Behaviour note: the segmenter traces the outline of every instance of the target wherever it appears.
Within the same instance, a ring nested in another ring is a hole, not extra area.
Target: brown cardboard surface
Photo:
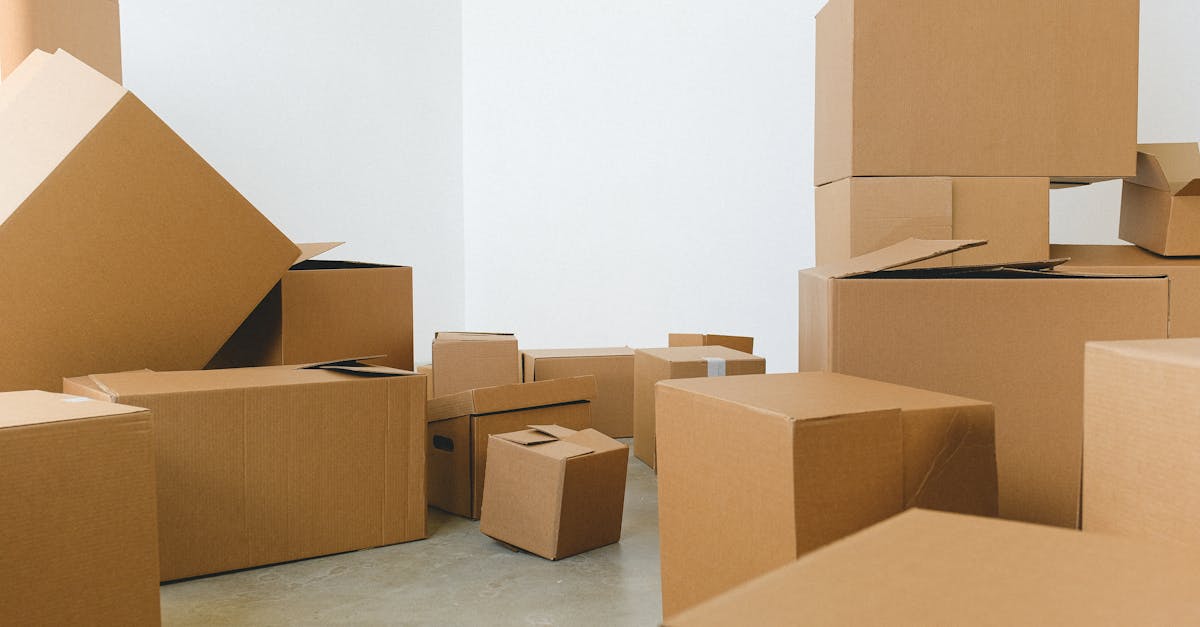
[[[1200,552],[1094,534],[914,509],[825,548],[666,621],[672,627],[743,625],[921,625],[985,624],[994,625],[1180,625],[1200,622],[1200,600],[1195,593],[1200,583],[1200,572],[1195,568]]]
[[[117,83],[122,82],[119,6],[117,0],[7,0],[0,4],[0,81],[4,80],[36,49],[51,53],[61,48],[98,70]]]
[[[433,397],[433,373],[432,364],[421,364],[416,367],[415,372],[427,376],[427,398],[432,399]]]
[[[0,472],[5,486],[0,492],[0,567],[4,583],[0,587],[0,625],[160,625],[155,486],[150,412],[140,408],[45,392],[0,392]]]
[[[633,350],[627,347],[618,348],[522,350],[524,382],[529,382],[585,375],[593,375],[596,381],[596,397],[592,402],[592,428],[611,437],[632,437],[634,428],[633,407]]]
[[[1120,226],[1120,238],[1162,255],[1175,256],[1200,255],[1200,147],[1195,143],[1178,144],[1145,144],[1138,147],[1137,175],[1126,180],[1123,187]]]
[[[700,346],[724,346],[744,353],[753,354],[754,337],[711,334],[679,333],[670,333],[668,337],[668,347]]]
[[[1139,0],[1069,0],[1048,5],[1040,0],[1012,0],[1000,3],[977,0],[830,0],[816,18],[815,182],[820,185],[852,176],[1034,176],[1065,180],[1130,177],[1135,172],[1139,35]]]
[[[432,362],[439,375],[434,381],[434,398],[478,388],[521,383],[521,366],[516,337],[510,334],[459,332],[438,332],[435,336],[432,348]]]
[[[669,616],[794,559],[807,552],[914,506],[983,515],[996,515],[997,497],[993,413],[989,403],[832,373],[802,373],[665,381],[657,385],[659,508],[664,613]]]

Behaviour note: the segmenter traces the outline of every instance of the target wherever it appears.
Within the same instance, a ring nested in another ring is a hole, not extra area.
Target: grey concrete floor
[[[656,479],[649,467],[630,457],[622,539],[620,543],[555,562],[507,548],[479,532],[478,523],[430,509],[428,540],[302,561],[169,584],[160,588],[164,625],[552,625],[655,625],[661,620]]]

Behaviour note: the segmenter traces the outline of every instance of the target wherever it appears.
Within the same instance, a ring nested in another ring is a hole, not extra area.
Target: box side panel
[[[1092,265],[1086,262],[1077,264],[1072,262],[1063,266],[1063,270],[1089,273],[1131,275],[1167,275],[1170,283],[1170,337],[1175,338],[1200,337],[1200,266],[1195,258],[1186,258],[1178,265]],[[1069,254],[1069,247],[1052,247],[1052,255]],[[1128,248],[1139,251],[1142,249],[1131,246],[1122,246],[1117,248]],[[1159,261],[1170,261],[1160,257]]]
[[[1172,256],[1193,256],[1200,255],[1200,196],[1177,196],[1172,198],[1165,250],[1165,254]]]
[[[854,44],[854,14],[855,2],[851,0],[831,0],[816,17],[815,120],[814,184],[821,185],[852,175],[853,119],[853,94],[855,73]]]
[[[799,355],[798,362],[800,371],[816,371],[831,370],[831,340],[834,336],[834,319],[831,315],[834,295],[834,291],[828,280],[801,271],[799,275]]]
[[[209,362],[205,369],[234,368],[279,365],[284,365],[282,346],[282,302],[280,285],[276,284]],[[366,352],[352,356],[367,356]],[[297,361],[292,363],[310,363]]]
[[[737,336],[714,334],[708,334],[704,336],[706,346],[722,346],[748,354],[753,354],[754,348],[754,338],[746,336]]]
[[[655,385],[658,381],[670,378],[670,363],[639,351],[634,356],[634,407],[635,411],[634,440],[634,455],[651,467],[655,467],[656,430],[655,413]]]
[[[704,335],[697,333],[668,333],[668,347],[697,346],[704,346]]]
[[[1170,223],[1172,198],[1169,192],[1148,188],[1127,182],[1123,184],[1119,231],[1119,238],[1159,254],[1167,253],[1168,231]]]
[[[902,412],[904,427],[904,442],[905,506],[989,517],[998,516],[998,496],[996,462],[994,412],[990,405],[944,407]]]
[[[426,431],[427,494],[428,504],[450,513],[470,518],[472,513],[472,494],[470,417],[461,417],[428,423]]]
[[[621,449],[567,460],[563,482],[558,540],[555,559],[559,559],[618,542],[621,536],[626,478],[629,459],[629,449]]]
[[[526,368],[527,376],[531,373],[538,381],[592,374],[596,379],[597,396],[592,403],[592,427],[611,437],[632,437],[634,433],[634,421],[633,417],[634,393],[633,356],[606,356],[602,357],[590,357],[537,359],[536,369]],[[530,358],[526,355],[526,364],[530,363]]]
[[[382,545],[427,538],[426,415],[426,382],[418,377],[397,377],[388,380],[389,398],[386,459],[384,476],[385,484]]]
[[[435,341],[432,348],[433,366],[437,375],[434,380],[434,398],[478,388],[521,383],[520,360],[516,340],[502,341]]]
[[[989,245],[954,253],[951,261],[956,265],[975,265],[1049,259],[1049,178],[959,178],[953,180],[953,231],[951,239],[985,239]]]
[[[853,179],[847,178],[816,187],[814,193],[815,262],[818,266],[847,259],[853,256],[852,249],[852,193]]]
[[[479,531],[498,540],[548,559],[555,559],[560,503],[563,493],[563,461],[532,452],[522,445],[490,438],[487,443],[489,460],[487,481],[488,489],[482,500]]]

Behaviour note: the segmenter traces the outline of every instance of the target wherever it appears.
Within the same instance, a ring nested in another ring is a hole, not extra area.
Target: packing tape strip
[[[721,358],[703,358],[707,363],[707,377],[718,377],[726,375],[726,360]]]

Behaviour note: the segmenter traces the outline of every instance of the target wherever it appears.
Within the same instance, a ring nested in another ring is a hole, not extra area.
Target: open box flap
[[[324,242],[320,243],[297,243],[296,246],[301,250],[293,265],[299,264],[338,247],[343,245],[345,242]]]
[[[1127,180],[1137,185],[1170,192],[1174,195],[1200,195],[1200,152],[1200,146],[1196,143],[1171,143],[1167,144],[1144,144],[1139,146],[1136,176]]]
[[[881,249],[847,260],[821,266],[805,271],[806,274],[829,279],[845,278],[878,272],[942,256],[965,249],[985,245],[987,240],[932,240],[911,238]]]

